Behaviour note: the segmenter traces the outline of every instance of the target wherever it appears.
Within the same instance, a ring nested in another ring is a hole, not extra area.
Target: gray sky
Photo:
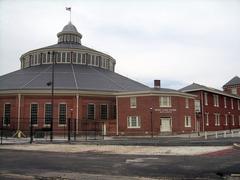
[[[221,88],[223,84],[236,75],[240,76],[240,0],[200,0],[145,0],[139,1],[135,0],[104,0],[100,1],[94,0],[85,1],[77,0],[7,0],[0,0],[0,76],[19,69],[20,65],[19,57],[27,51],[57,43],[57,39],[56,34],[62,30],[63,26],[67,24],[69,20],[69,14],[64,7],[72,6],[72,22],[83,36],[82,40],[82,44],[100,51],[107,53],[117,60],[116,72],[143,83],[147,85],[152,86],[154,79],[161,79],[163,87],[178,89],[193,82],[217,88]]]

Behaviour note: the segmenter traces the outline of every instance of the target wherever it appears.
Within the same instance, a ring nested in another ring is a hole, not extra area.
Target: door
[[[172,131],[171,124],[171,118],[161,118],[161,122],[160,129],[161,132],[171,132]]]

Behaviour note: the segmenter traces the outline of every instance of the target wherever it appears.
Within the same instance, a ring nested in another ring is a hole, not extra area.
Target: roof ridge
[[[35,76],[29,81],[19,88],[22,89],[25,87],[34,80],[38,77],[41,76],[39,75],[45,72],[49,69],[50,69],[51,65],[49,65],[42,73],[41,71],[37,74],[35,75],[37,76]]]

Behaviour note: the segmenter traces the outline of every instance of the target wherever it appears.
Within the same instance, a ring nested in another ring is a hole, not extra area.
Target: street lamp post
[[[52,116],[51,120],[50,131],[51,131],[50,136],[50,140],[52,143],[53,137],[53,127],[54,111],[54,74],[55,66],[54,68],[55,62],[55,53],[56,52],[52,51],[52,74],[51,89],[51,107],[52,105],[51,112],[51,116]],[[49,52],[48,52],[49,54],[51,53]]]
[[[152,113],[153,108],[151,106],[150,110],[150,114],[151,126],[151,136],[153,139],[153,126]]]

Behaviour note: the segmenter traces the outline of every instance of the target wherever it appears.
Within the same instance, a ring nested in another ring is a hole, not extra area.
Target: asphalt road
[[[177,178],[181,179],[183,178],[194,179],[198,178],[209,179],[222,179],[222,176],[227,176],[233,174],[240,174],[240,151],[232,149],[216,153],[197,156],[150,156],[128,155],[113,155],[105,154],[83,153],[62,153],[44,152],[24,151],[0,150],[0,179],[22,179],[30,177],[34,177],[37,179],[47,179],[43,177],[58,177],[58,179],[64,178],[75,179],[128,179],[136,177],[157,178]]]

